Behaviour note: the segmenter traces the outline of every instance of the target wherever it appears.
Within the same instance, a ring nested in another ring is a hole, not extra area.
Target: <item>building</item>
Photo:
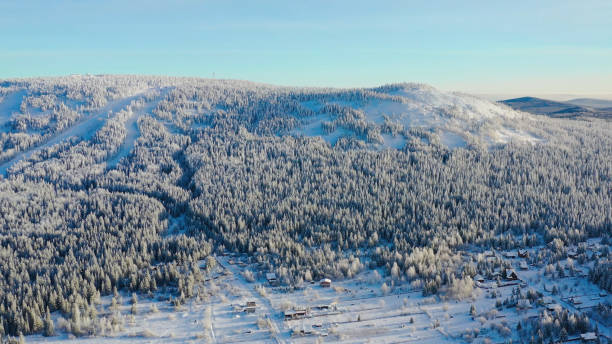
[[[592,332],[588,332],[580,335],[582,342],[587,343],[593,343],[597,342],[598,337],[596,333]]]
[[[513,269],[509,269],[507,270],[506,271],[506,279],[511,280],[517,280],[519,279],[517,274],[516,273]]]
[[[305,318],[307,314],[307,311],[305,310],[288,310],[284,312],[284,319],[287,320],[293,320],[298,319]]]
[[[518,252],[518,256],[522,258],[527,258],[529,256],[529,252],[525,249],[519,249]]]
[[[513,259],[518,257],[517,253],[513,251],[508,251],[510,252],[505,252],[504,255],[506,258]]]
[[[571,258],[576,259],[578,256],[579,255],[577,250],[574,248],[570,248],[572,249],[568,249],[567,254],[568,257]]]
[[[567,300],[574,305],[579,305],[583,303],[582,299],[579,297],[571,297]]]
[[[523,270],[527,270],[529,269],[528,265],[525,261],[521,261],[519,264],[520,269]]]
[[[331,283],[332,283],[331,279],[327,278],[325,278],[320,281],[320,286],[323,287],[331,287]]]
[[[483,283],[485,282],[485,278],[482,275],[478,274],[474,276],[474,281],[479,283]]]
[[[542,300],[543,304],[547,305],[549,304],[553,304],[554,302],[553,298],[549,296],[546,296],[542,297]]]
[[[276,284],[278,280],[276,274],[272,272],[273,273],[266,273],[266,280],[271,284]]]

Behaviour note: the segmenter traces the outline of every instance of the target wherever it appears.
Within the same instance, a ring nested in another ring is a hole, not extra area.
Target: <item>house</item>
[[[542,297],[542,300],[543,304],[547,305],[549,304],[553,304],[554,302],[553,298],[549,296],[546,296]]]
[[[588,332],[580,335],[582,342],[587,343],[592,343],[597,342],[598,337],[596,333],[594,332]]]
[[[243,311],[246,313],[255,313],[256,309],[256,306],[250,306],[246,305],[248,306],[244,307]]]
[[[486,250],[488,251],[484,251],[483,254],[485,258],[494,258],[496,256],[494,252],[491,250]]]
[[[513,269],[507,269],[506,272],[506,279],[511,280],[517,280],[519,279],[517,274],[516,273]]]
[[[529,256],[529,252],[525,249],[519,249],[518,252],[517,251],[519,257],[523,258],[527,258]]]
[[[474,276],[474,281],[479,283],[483,283],[485,282],[485,278],[482,275],[478,274]]]
[[[284,319],[287,320],[291,320],[300,319],[306,317],[307,311],[305,310],[288,310],[284,312]]]
[[[575,305],[579,305],[583,303],[583,301],[578,297],[570,297],[568,301],[573,304]]]
[[[331,287],[331,283],[332,283],[331,279],[327,278],[325,278],[320,281],[320,286],[323,287]]]
[[[519,264],[520,269],[523,270],[527,270],[529,269],[528,265],[525,261],[521,261]]]
[[[554,303],[553,303],[546,305],[546,309],[550,312],[560,312],[562,310],[562,306],[558,304]]]
[[[254,301],[247,301],[246,306],[249,307],[256,307],[256,302]]]
[[[513,259],[518,257],[517,253],[513,251],[508,251],[510,252],[505,252],[504,255],[506,258]]]
[[[276,284],[277,282],[277,278],[276,274],[272,272],[273,273],[266,273],[266,280],[271,284]]]

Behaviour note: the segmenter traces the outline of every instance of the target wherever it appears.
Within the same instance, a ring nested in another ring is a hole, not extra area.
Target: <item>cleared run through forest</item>
[[[132,101],[137,99],[148,91],[148,90],[141,93],[125,98],[114,100],[101,109],[89,113],[76,123],[65,130],[56,134],[55,135],[24,151],[19,153],[15,156],[7,161],[0,163],[0,176],[6,176],[9,169],[16,163],[22,160],[27,159],[33,154],[40,151],[45,148],[62,142],[72,137],[78,138],[82,140],[88,140],[105,124],[111,113],[115,113],[127,107]]]

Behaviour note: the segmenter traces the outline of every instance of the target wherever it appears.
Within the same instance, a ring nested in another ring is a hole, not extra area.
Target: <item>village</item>
[[[588,316],[592,326],[591,330],[566,336],[561,343],[611,343],[611,318],[597,313],[602,306],[610,307],[612,299],[609,294],[589,281],[586,274],[591,261],[579,265],[577,249],[570,247],[551,273],[550,264],[534,261],[541,248],[521,250],[492,250],[466,254],[465,258],[486,267],[500,266],[474,275],[471,296],[460,299],[449,297],[442,291],[436,295],[423,296],[423,290],[413,288],[407,283],[394,284],[392,280],[376,271],[365,271],[351,279],[335,281],[329,278],[306,282],[296,287],[283,286],[274,272],[249,273],[252,266],[246,256],[226,254],[201,263],[207,277],[201,289],[201,295],[181,306],[173,306],[159,299],[141,299],[134,317],[125,323],[122,330],[106,337],[90,338],[91,343],[115,342],[119,340],[152,343],[326,343],[449,343],[453,342],[490,343],[529,342],[521,338],[517,329],[545,316],[566,312]],[[592,240],[586,248],[587,255],[596,257],[607,248]],[[49,342],[71,339],[65,335],[51,338],[31,336],[27,342]],[[129,295],[124,295],[123,313],[130,313]],[[103,303],[111,302],[106,298]]]

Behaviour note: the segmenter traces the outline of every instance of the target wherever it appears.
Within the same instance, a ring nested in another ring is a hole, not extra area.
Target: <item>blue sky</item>
[[[391,82],[412,81],[428,83],[440,88],[486,94],[560,94],[612,96],[612,0],[559,1],[430,1],[317,1],[202,1],[188,0],[166,1],[109,1],[63,0],[49,1],[5,0],[0,3],[0,78],[92,73],[180,75],[240,79],[287,85],[333,86],[337,87],[372,86]]]

